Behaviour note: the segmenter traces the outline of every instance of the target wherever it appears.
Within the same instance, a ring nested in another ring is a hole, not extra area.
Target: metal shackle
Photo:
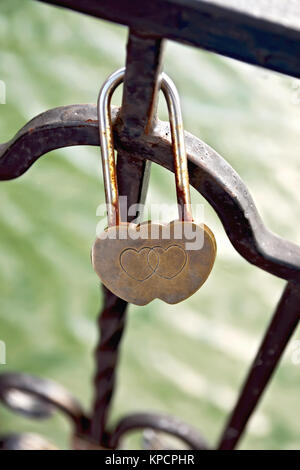
[[[104,184],[107,208],[108,226],[120,225],[120,212],[113,139],[110,108],[112,96],[115,90],[124,79],[125,73],[125,67],[116,71],[107,78],[100,90],[97,104],[102,161]],[[177,199],[179,211],[179,219],[187,221],[193,221],[192,214],[186,151],[185,149],[184,130],[179,96],[176,88],[173,82],[167,74],[162,73],[160,79],[160,86],[164,94],[167,103],[170,125],[172,142]]]

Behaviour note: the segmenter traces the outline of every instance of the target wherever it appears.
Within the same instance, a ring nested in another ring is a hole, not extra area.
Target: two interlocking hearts
[[[105,286],[117,296],[131,303],[138,305],[145,305],[157,298],[171,304],[177,303],[189,297],[200,288],[207,278],[215,261],[216,251],[216,244],[213,233],[205,225],[199,226],[191,222],[172,221],[169,225],[153,224],[149,221],[138,226],[123,223],[118,226],[110,227],[95,241],[92,251],[92,261],[94,269]],[[193,243],[189,234],[193,234],[195,240],[201,240],[201,245],[196,249],[186,249]],[[170,229],[167,239],[164,235],[164,228]],[[158,234],[155,238],[150,238],[152,233]],[[181,237],[176,236],[181,232]]]
[[[139,250],[132,248],[125,248],[120,257],[120,264],[125,273],[133,279],[141,282],[145,281],[154,275],[164,279],[171,279],[176,277],[181,272],[185,265],[187,260],[187,253],[178,245],[171,245],[165,249],[160,246],[148,247],[143,247]]]

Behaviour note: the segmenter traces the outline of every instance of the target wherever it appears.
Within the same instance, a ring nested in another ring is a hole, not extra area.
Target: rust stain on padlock
[[[95,241],[92,251],[92,265],[105,286],[120,298],[138,305],[145,305],[157,298],[171,304],[177,303],[187,298],[199,289],[206,280],[213,266],[216,255],[216,242],[213,234],[205,224],[201,226],[194,223],[192,214],[186,153],[181,111],[176,87],[166,74],[162,74],[161,87],[166,99],[169,112],[178,207],[179,211],[179,220],[166,224],[157,224],[150,221],[137,225],[120,222],[120,215],[112,130],[110,116],[110,104],[112,93],[124,77],[124,69],[113,73],[104,84],[99,94],[98,103],[99,128],[108,219],[108,227]]]

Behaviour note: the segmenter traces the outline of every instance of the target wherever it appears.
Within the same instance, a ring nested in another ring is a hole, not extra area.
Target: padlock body
[[[95,270],[104,285],[117,296],[131,303],[138,305],[145,305],[157,298],[171,304],[175,304],[184,300],[196,292],[206,280],[213,266],[216,255],[216,242],[213,234],[206,225],[198,225],[193,222],[181,221],[177,220],[167,224],[159,224],[149,221],[139,225],[123,223],[118,226],[113,226],[106,229],[95,242],[92,249],[92,262]]]

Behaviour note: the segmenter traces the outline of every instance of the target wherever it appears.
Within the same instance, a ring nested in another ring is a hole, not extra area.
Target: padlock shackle
[[[125,68],[121,68],[110,75],[104,83],[99,93],[97,105],[99,125],[99,132],[102,160],[102,164],[104,185],[107,209],[108,226],[120,225],[120,214],[118,188],[117,182],[115,158],[114,153],[113,135],[112,130],[110,109],[111,99],[116,88],[123,82],[125,73]]]
[[[97,107],[98,111],[99,129],[104,184],[107,208],[108,226],[115,226],[120,224],[120,214],[118,190],[114,152],[113,136],[110,111],[111,98],[115,90],[124,79],[125,73],[125,68],[122,68],[110,75],[103,85],[99,93]],[[174,168],[179,216],[179,220],[193,221],[191,205],[187,160],[184,137],[184,131],[179,96],[176,88],[172,80],[163,72],[160,78],[161,82],[160,85],[165,97],[168,108],[174,159]]]
[[[183,120],[181,110],[179,94],[174,83],[168,75],[162,72],[161,79],[161,88],[164,94],[168,109],[171,133],[174,162],[174,168],[178,206],[180,207],[179,220],[193,221],[191,206],[191,202],[187,158],[185,144]]]

